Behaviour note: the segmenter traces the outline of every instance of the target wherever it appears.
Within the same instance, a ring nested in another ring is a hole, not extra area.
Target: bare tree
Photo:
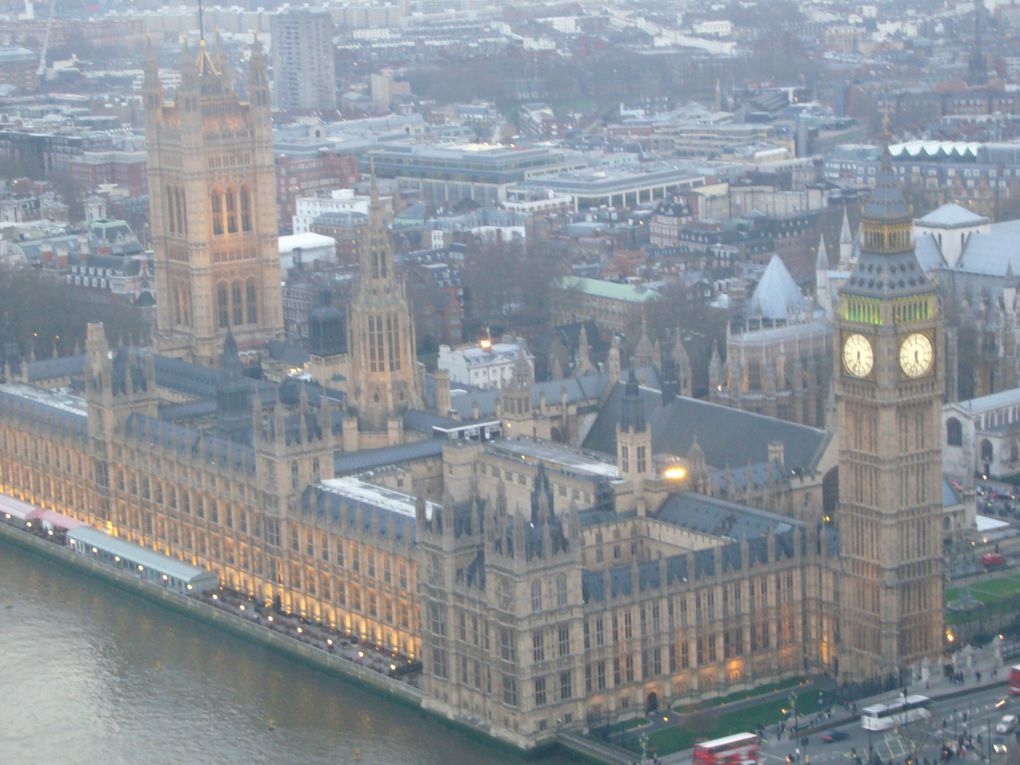
[[[568,269],[567,263],[540,248],[528,246],[519,240],[507,241],[483,241],[475,240],[469,248],[463,271],[465,298],[465,335],[469,337],[485,326],[501,328],[535,326],[548,322],[550,313],[550,290],[557,277],[565,274]]]
[[[103,322],[109,341],[115,345],[143,340],[149,335],[150,329],[143,311],[127,303],[109,299],[110,295],[94,296],[90,291],[55,280],[32,268],[0,268],[0,304],[4,313],[0,321],[12,324],[22,355],[34,354],[38,358],[48,358],[54,355],[68,355],[83,347],[87,322]]]

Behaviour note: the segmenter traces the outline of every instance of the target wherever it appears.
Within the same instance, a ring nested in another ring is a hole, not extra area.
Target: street
[[[916,722],[896,730],[870,733],[862,729],[859,720],[834,729],[848,733],[848,739],[824,744],[819,733],[809,736],[807,746],[800,746],[800,761],[802,765],[852,765],[852,749],[866,762],[870,744],[883,761],[901,763],[911,753],[917,761],[938,761],[942,744],[954,740],[967,730],[973,739],[974,748],[967,756],[968,763],[988,760],[989,741],[988,734],[992,730],[992,743],[998,738],[1011,747],[1017,745],[1013,735],[1002,736],[994,733],[995,726],[1004,714],[1016,714],[1020,708],[1020,699],[1009,696],[1004,677],[1002,683],[973,693],[934,701],[930,719]],[[797,762],[797,748],[800,742],[786,739],[777,742],[773,728],[768,731],[768,741],[761,749],[761,765],[777,765],[785,762],[788,754],[792,754]],[[977,754],[979,734],[981,738],[980,758]],[[1004,699],[1006,703],[1000,709],[995,706]],[[895,699],[895,693],[889,693],[888,700]]]

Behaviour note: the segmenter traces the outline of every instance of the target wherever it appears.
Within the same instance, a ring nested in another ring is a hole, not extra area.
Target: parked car
[[[1017,727],[1018,720],[1016,715],[1009,714],[1002,717],[995,729],[997,733],[1006,734],[1012,733]]]

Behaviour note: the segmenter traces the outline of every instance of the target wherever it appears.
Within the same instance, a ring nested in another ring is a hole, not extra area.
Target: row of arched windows
[[[963,443],[963,435],[962,424],[959,419],[952,417],[946,421],[946,442],[948,446],[962,447]],[[994,449],[990,440],[983,438],[979,446],[980,456],[982,462],[989,463],[993,460],[994,454]],[[1016,443],[1011,446],[1011,459],[1016,459],[1018,449]]]
[[[224,189],[214,189],[210,192],[211,200],[211,215],[213,235],[233,234],[239,232],[251,232],[252,225],[251,193],[249,187],[228,187]]]
[[[219,328],[225,328],[247,324],[257,324],[258,320],[257,309],[257,292],[254,278],[249,278],[245,283],[238,280],[229,283],[222,281],[217,283],[216,298],[218,324]]]
[[[165,189],[167,224],[167,229],[170,234],[184,235],[188,233],[185,195],[183,189],[167,185]]]

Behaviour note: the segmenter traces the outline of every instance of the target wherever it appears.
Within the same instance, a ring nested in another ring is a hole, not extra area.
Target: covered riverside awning
[[[0,494],[0,519],[5,520],[14,520],[27,521],[36,517],[42,512],[40,509],[16,499],[6,494]]]

